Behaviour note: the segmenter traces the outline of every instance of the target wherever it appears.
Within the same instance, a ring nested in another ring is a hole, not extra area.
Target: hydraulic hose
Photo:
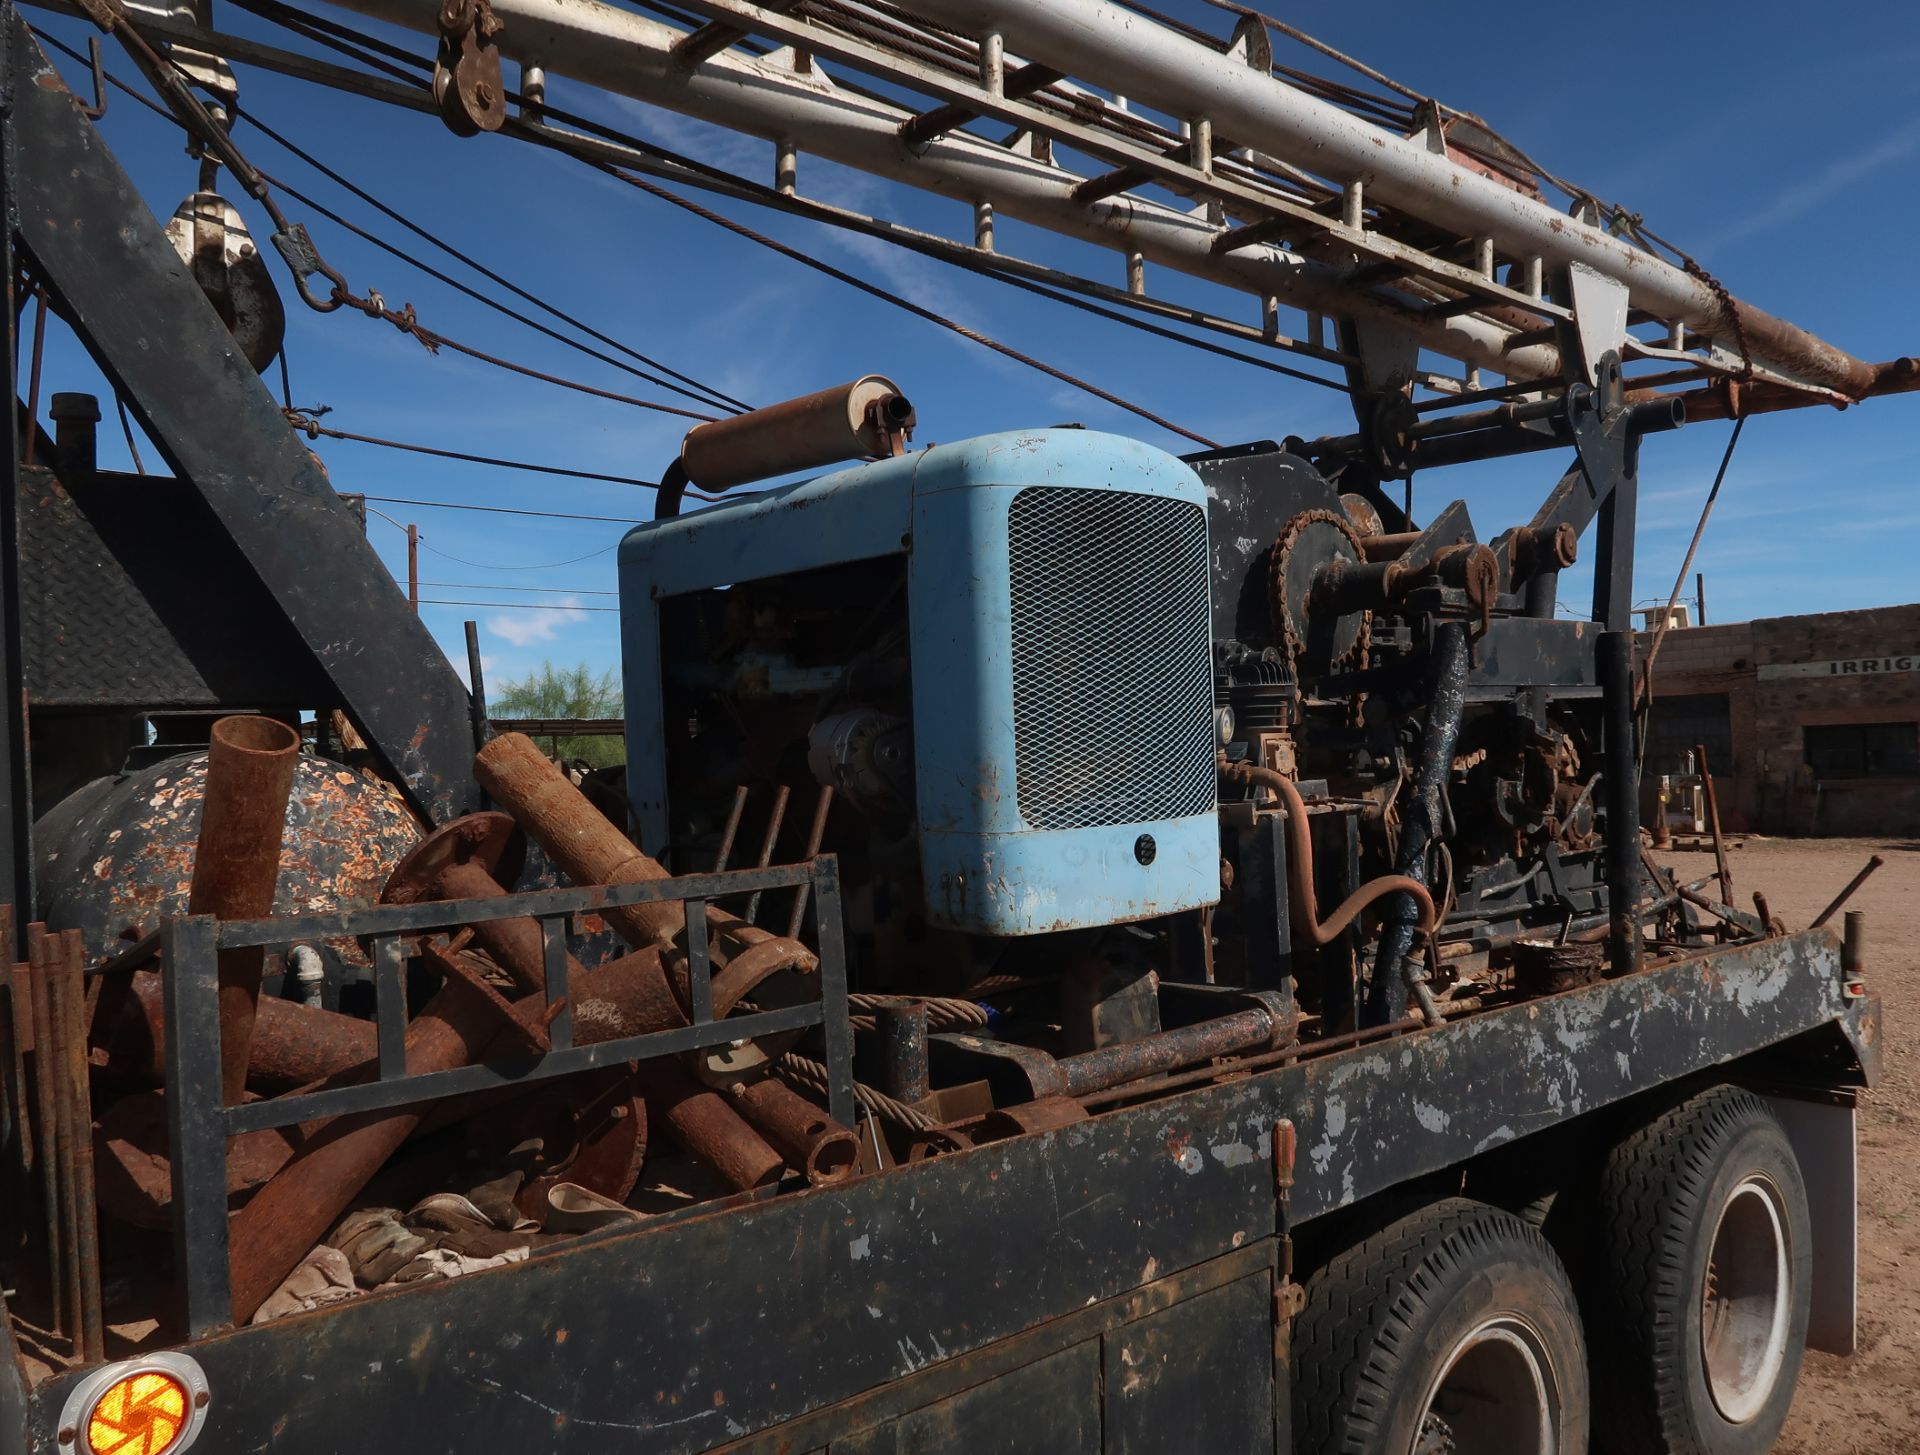
[[[1390,894],[1403,893],[1413,897],[1420,911],[1416,926],[1421,934],[1431,934],[1437,925],[1437,913],[1428,888],[1418,880],[1403,874],[1383,875],[1359,887],[1323,921],[1319,918],[1314,882],[1314,858],[1306,806],[1294,782],[1276,770],[1244,762],[1231,762],[1221,757],[1220,772],[1226,779],[1270,789],[1283,801],[1288,845],[1289,919],[1293,939],[1319,949],[1335,941],[1368,906]]]
[[[1434,634],[1427,722],[1410,800],[1404,804],[1396,867],[1400,874],[1424,882],[1430,847],[1444,839],[1446,789],[1463,720],[1469,655],[1465,624],[1455,621],[1439,623]],[[1407,964],[1417,933],[1435,922],[1430,895],[1422,905],[1411,895],[1388,909],[1374,959],[1368,999],[1368,1024],[1383,1024],[1405,1017],[1410,995],[1432,1021],[1431,996],[1421,975]]]

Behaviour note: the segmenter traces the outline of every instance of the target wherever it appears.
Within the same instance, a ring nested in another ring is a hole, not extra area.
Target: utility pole
[[[418,593],[418,533],[416,524],[410,523],[406,526],[408,557],[408,599],[411,610],[417,617],[419,600]]]
[[[1707,613],[1704,586],[1704,572],[1696,573],[1696,595],[1698,610],[1698,625],[1703,626],[1707,624]]]

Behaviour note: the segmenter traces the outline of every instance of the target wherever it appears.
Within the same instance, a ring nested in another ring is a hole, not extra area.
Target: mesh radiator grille
[[[1164,820],[1209,811],[1216,796],[1206,522],[1200,505],[1163,497],[1074,488],[1032,487],[1018,493],[1009,510],[1013,694],[1018,803],[1022,817],[1036,829],[1063,829]]]

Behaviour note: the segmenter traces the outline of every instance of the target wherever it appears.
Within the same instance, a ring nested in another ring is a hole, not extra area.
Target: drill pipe
[[[188,915],[210,914],[224,920],[258,918],[271,913],[278,875],[288,801],[300,746],[299,734],[281,722],[258,716],[231,716],[219,720],[212,729],[201,823],[187,905]],[[224,1103],[237,1104],[243,1096],[264,961],[265,948],[256,946],[222,951],[218,960],[220,1041]]]
[[[859,1145],[852,1131],[834,1121],[826,1112],[773,1077],[733,1088],[739,1113],[785,1157],[788,1164],[802,1171],[810,1184],[820,1187],[849,1180],[858,1168]]]
[[[507,733],[494,737],[475,757],[475,776],[493,800],[513,816],[542,848],[577,884],[611,886],[647,883],[671,877],[663,865],[634,846],[523,733]],[[637,949],[676,946],[686,930],[684,905],[675,900],[604,909],[604,918]],[[774,935],[709,905],[713,960],[716,967],[753,945],[774,940]],[[815,957],[796,942],[785,941],[791,948],[791,965],[810,972],[818,965]]]
[[[1063,1079],[1059,1094],[1075,1098],[1211,1059],[1250,1050],[1270,1050],[1291,1026],[1281,1026],[1266,1009],[1253,1008],[1062,1059],[1055,1064]]]
[[[723,1095],[704,1086],[672,1064],[655,1063],[640,1073],[648,1106],[650,1126],[657,1116],[689,1153],[713,1168],[732,1187],[743,1192],[778,1180],[787,1161],[736,1112]]]
[[[1641,912],[1637,906],[1641,883],[1639,824],[1639,777],[1633,715],[1635,650],[1632,632],[1608,632],[1601,634],[1597,647],[1598,680],[1602,690],[1602,808],[1606,816],[1604,862],[1609,910],[1608,952],[1611,977],[1637,972],[1642,959]]]

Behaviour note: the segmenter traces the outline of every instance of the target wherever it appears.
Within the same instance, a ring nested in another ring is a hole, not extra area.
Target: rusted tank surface
[[[88,784],[48,811],[37,823],[39,912],[51,928],[81,930],[91,957],[110,953],[129,932],[137,935],[187,906],[207,778],[206,752],[169,758],[133,773]],[[274,911],[287,914],[374,903],[394,866],[419,839],[423,828],[395,791],[377,778],[334,761],[303,752],[297,761],[288,807]],[[348,963],[364,963],[358,946],[345,941],[327,947]]]

